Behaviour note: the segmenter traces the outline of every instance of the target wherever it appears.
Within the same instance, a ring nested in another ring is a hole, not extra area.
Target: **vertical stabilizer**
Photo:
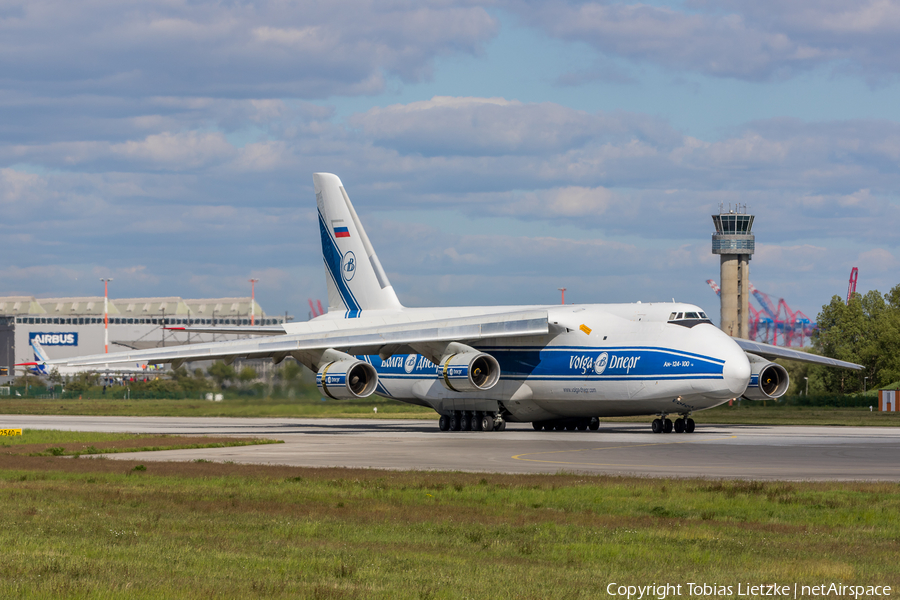
[[[336,175],[316,172],[313,176],[318,209],[320,229],[328,290],[328,312],[343,312],[347,318],[359,317],[362,310],[398,309],[402,307],[388,279],[340,180]]]
[[[31,343],[33,350],[35,361],[42,364],[47,362],[49,359],[46,353],[37,338],[34,338]]]

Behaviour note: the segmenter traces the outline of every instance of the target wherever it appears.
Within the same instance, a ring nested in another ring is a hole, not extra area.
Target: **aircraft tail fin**
[[[332,174],[316,172],[313,176],[318,209],[320,230],[328,289],[328,312],[343,312],[347,318],[359,317],[362,310],[401,309],[401,305],[374,250],[339,178]]]
[[[49,361],[49,358],[37,338],[31,340],[31,344],[34,352],[35,362],[40,363],[45,363]]]

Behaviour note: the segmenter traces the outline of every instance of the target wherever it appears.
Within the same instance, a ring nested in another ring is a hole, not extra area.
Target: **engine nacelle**
[[[363,398],[372,394],[377,386],[378,376],[373,366],[366,362],[354,359],[337,361],[326,364],[319,369],[316,376],[316,383],[320,391],[326,396],[333,399],[342,399]]]
[[[442,383],[447,389],[458,392],[483,391],[489,390],[499,381],[500,373],[499,363],[491,355],[479,352],[465,352],[450,355],[440,360],[440,375]]]
[[[789,376],[785,368],[778,364],[748,353],[751,367],[751,377],[750,382],[743,396],[751,400],[762,400],[775,399],[783,395],[787,392],[790,383]]]

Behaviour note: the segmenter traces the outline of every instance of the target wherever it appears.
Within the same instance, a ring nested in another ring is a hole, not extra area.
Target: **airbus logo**
[[[78,334],[74,332],[56,332],[52,333],[38,332],[31,332],[29,335],[29,341],[30,345],[35,339],[40,344],[46,346],[78,346]]]
[[[352,251],[348,251],[343,257],[341,265],[342,276],[344,280],[348,282],[352,280],[356,271],[356,264],[355,255]]]

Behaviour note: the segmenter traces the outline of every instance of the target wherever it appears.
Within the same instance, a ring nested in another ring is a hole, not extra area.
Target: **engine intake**
[[[377,373],[373,366],[366,362],[355,359],[331,362],[321,367],[316,376],[316,383],[320,391],[326,396],[333,399],[344,399],[363,398],[372,394],[375,390],[378,380]]]
[[[499,381],[500,373],[499,363],[491,355],[479,352],[465,352],[450,355],[441,359],[440,368],[441,381],[447,389],[458,392],[481,391],[489,390]]]
[[[789,376],[785,368],[778,364],[748,353],[751,366],[751,377],[750,382],[743,396],[751,400],[765,400],[779,398],[787,392],[790,383]]]

